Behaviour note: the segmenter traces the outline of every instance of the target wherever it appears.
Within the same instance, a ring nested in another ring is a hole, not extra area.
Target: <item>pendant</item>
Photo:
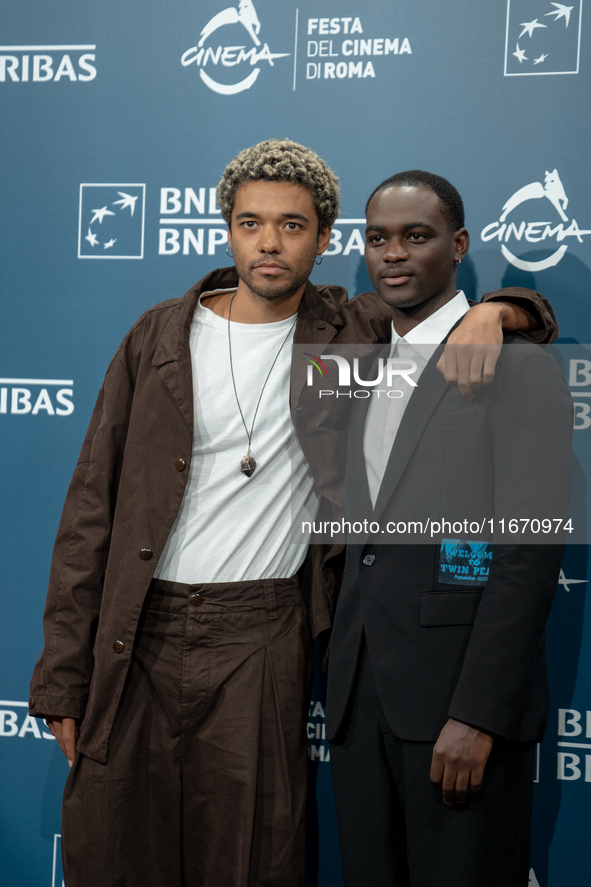
[[[257,466],[256,461],[252,455],[249,448],[246,456],[242,458],[240,464],[241,468],[241,472],[248,477],[252,476]]]

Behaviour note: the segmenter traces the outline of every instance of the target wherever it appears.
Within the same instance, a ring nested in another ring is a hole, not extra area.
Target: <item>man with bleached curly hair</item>
[[[31,710],[46,720],[72,766],[64,793],[62,843],[67,887],[182,887],[297,887],[303,879],[307,744],[305,727],[313,662],[312,636],[329,626],[334,585],[318,551],[306,560],[307,545],[290,545],[291,437],[299,396],[290,389],[291,342],[327,343],[343,326],[336,307],[348,297],[341,287],[315,287],[307,281],[317,256],[325,251],[339,208],[339,182],[324,161],[308,149],[285,139],[265,142],[240,153],[225,170],[218,191],[236,266],[212,271],[182,297],[150,308],[127,334],[108,369],[68,493],[55,546],[45,618],[45,646],[32,680]],[[295,457],[297,469],[312,493],[302,450]]]
[[[337,177],[320,157],[309,149],[288,139],[271,139],[243,151],[227,165],[217,190],[218,201],[224,219],[230,228],[233,207],[237,192],[243,183],[263,180],[289,183],[303,186],[308,189],[318,217],[318,232],[333,225],[339,214],[339,204],[340,190]]]
[[[65,503],[54,552],[44,624],[46,643],[32,680],[30,711],[46,721],[72,766],[64,793],[62,839],[67,887],[255,887],[298,887],[302,882],[307,750],[305,727],[313,662],[312,637],[329,626],[336,592],[330,551],[290,543],[292,463],[305,495],[313,495],[305,455],[293,435],[304,423],[302,362],[290,366],[293,341],[321,347],[340,338],[389,336],[390,321],[364,309],[357,312],[353,334],[342,287],[313,286],[308,279],[317,256],[325,252],[339,208],[338,179],[314,152],[286,139],[266,141],[239,154],[227,167],[217,190],[236,266],[212,271],[181,297],[149,308],[125,337],[106,374]]]

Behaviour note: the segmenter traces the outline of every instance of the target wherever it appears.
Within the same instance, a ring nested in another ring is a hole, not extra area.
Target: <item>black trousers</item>
[[[495,740],[480,792],[470,797],[465,806],[445,806],[440,791],[431,784],[429,777],[434,742],[407,742],[394,735],[386,723],[374,682],[367,646],[364,640],[352,696],[345,721],[330,748],[332,772],[345,887],[527,887],[535,754],[535,743],[511,743],[501,739]]]

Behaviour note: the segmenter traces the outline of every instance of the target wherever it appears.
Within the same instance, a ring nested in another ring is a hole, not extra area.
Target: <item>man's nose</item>
[[[406,261],[409,257],[409,253],[403,238],[392,238],[388,243],[387,248],[383,255],[383,261],[392,263],[400,261]]]
[[[274,226],[270,225],[265,225],[262,228],[259,240],[259,251],[266,253],[276,253],[281,251],[281,240]]]

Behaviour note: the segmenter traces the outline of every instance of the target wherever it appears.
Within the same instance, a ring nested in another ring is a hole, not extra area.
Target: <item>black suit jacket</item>
[[[348,515],[352,521],[367,518],[380,523],[379,534],[354,538],[348,548],[346,566],[330,646],[327,705],[327,735],[333,739],[344,716],[354,680],[359,647],[364,633],[383,711],[393,732],[405,740],[435,741],[449,716],[513,740],[539,740],[547,723],[547,684],[544,655],[544,628],[556,588],[562,553],[561,536],[536,534],[536,538],[552,539],[555,544],[529,544],[532,537],[495,534],[489,577],[485,586],[450,585],[439,582],[440,541],[424,535],[424,544],[412,544],[403,535],[399,544],[382,544],[386,522],[465,517],[475,520],[566,517],[570,490],[570,442],[572,431],[572,401],[559,366],[546,351],[516,335],[507,337],[492,386],[481,390],[473,401],[465,400],[456,389],[449,388],[435,366],[439,351],[427,365],[405,411],[373,511],[368,492],[363,451],[363,434],[368,400],[352,413],[346,486]],[[444,532],[444,537],[472,538],[473,534]]]

